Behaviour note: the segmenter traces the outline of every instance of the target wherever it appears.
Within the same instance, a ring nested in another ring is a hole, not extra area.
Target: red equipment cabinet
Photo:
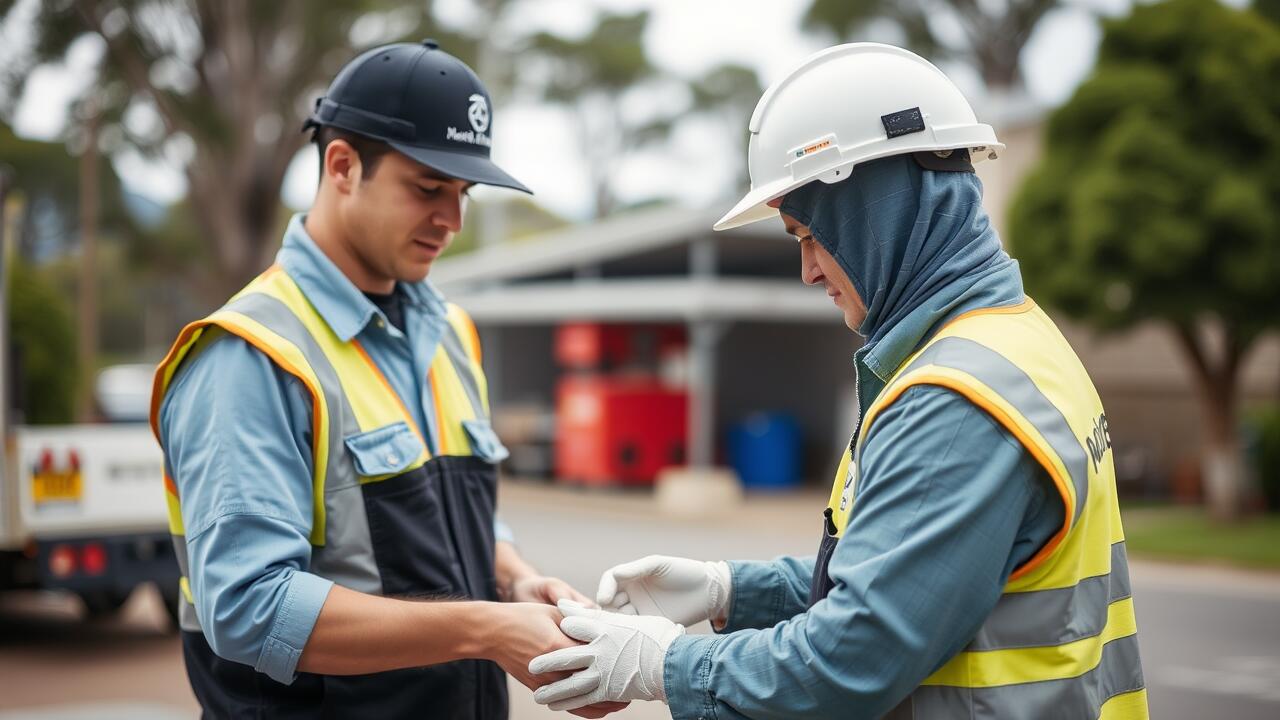
[[[561,481],[591,485],[651,485],[662,468],[684,464],[688,399],[685,391],[664,386],[651,376],[567,375],[560,380],[557,390],[557,428],[555,444],[556,475]]]

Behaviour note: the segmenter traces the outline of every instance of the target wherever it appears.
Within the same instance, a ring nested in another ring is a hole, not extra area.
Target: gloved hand
[[[666,700],[663,681],[665,655],[671,643],[684,632],[684,628],[664,618],[653,616],[635,617],[586,608],[572,601],[562,600],[557,606],[564,615],[559,627],[566,635],[589,644],[561,649],[534,658],[528,666],[531,674],[578,670],[569,677],[539,688],[534,694],[535,702],[549,706],[551,710],[570,710],[607,701]]]
[[[660,615],[680,624],[688,625],[711,618],[719,627],[723,625],[731,597],[731,572],[726,562],[707,562],[666,556],[652,555],[616,566],[603,573],[597,592],[597,602],[603,609],[638,615]]]

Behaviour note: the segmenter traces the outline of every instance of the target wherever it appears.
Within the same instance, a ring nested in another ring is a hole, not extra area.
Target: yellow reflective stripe
[[[449,304],[447,318],[467,355],[468,371],[476,386],[479,396],[481,407],[479,411],[487,416],[489,405],[487,390],[487,380],[483,370],[480,339],[476,327],[468,314],[457,305]]]
[[[852,502],[845,512],[841,513],[839,509],[840,502],[844,492],[844,487],[852,457],[852,451],[846,447],[836,471],[827,508],[832,509],[832,518],[837,528],[837,535],[843,535],[844,530],[847,526],[848,518],[852,511]]]
[[[474,410],[448,353],[441,347],[435,355],[429,374],[434,400],[441,455],[473,455],[469,439],[463,426],[463,421],[475,418]]]
[[[168,525],[170,534],[174,535],[185,536],[185,529],[183,519],[181,514],[180,501],[173,481],[167,475],[164,477],[165,487],[165,494],[167,506]]]
[[[295,282],[285,273],[278,273],[259,288],[259,292],[271,296],[285,304],[312,337],[332,366],[361,431],[368,431],[403,421],[416,431],[421,440],[422,434],[413,418],[380,371],[356,341],[342,342],[312,306]],[[424,439],[422,453],[415,461],[413,467],[425,463],[428,458]]]
[[[165,393],[182,360],[198,340],[205,325],[202,321],[187,325],[182,331],[167,355],[157,367],[153,380],[150,413],[150,422],[155,438],[160,442],[159,419],[159,411]]]
[[[1041,436],[1040,432],[1001,396],[972,376],[950,368],[938,366],[926,366],[897,382],[883,402],[877,401],[876,406],[868,410],[868,417],[864,424],[863,435],[880,412],[912,385],[929,384],[946,387],[964,396],[972,402],[982,408],[1018,439],[1050,476],[1065,503],[1064,526],[1028,561],[1013,572],[1010,581],[1016,580],[1030,572],[1058,551],[1076,515],[1076,492],[1070,476],[1058,455],[1052,452],[1049,443]]]
[[[1148,702],[1146,688],[1111,697],[1103,705],[1098,720],[1147,720],[1149,716]]]
[[[208,322],[219,325],[250,342],[257,348],[266,354],[283,369],[299,378],[308,389],[312,397],[313,409],[313,500],[314,510],[310,541],[313,546],[324,546],[325,524],[324,482],[328,467],[330,419],[327,401],[315,373],[299,349],[273,331],[246,315],[221,309],[208,317]]]
[[[481,347],[480,339],[475,324],[468,314],[460,306],[451,303],[447,304],[447,316],[448,320],[458,334],[459,338],[469,346],[469,354],[475,362],[482,362]]]
[[[1101,660],[1104,645],[1113,640],[1135,634],[1136,626],[1132,598],[1125,598],[1109,605],[1107,623],[1101,635],[1061,645],[1003,650],[962,652],[924,681],[921,685],[939,685],[980,688],[1076,677],[1085,673],[1097,666]]]
[[[1071,587],[1084,578],[1112,573],[1110,547],[1124,539],[1117,521],[1108,521],[1106,504],[1116,505],[1114,498],[1105,498],[1101,492],[1091,492],[1080,520],[1059,546],[1057,555],[1053,561],[1044,563],[1015,578],[1011,578],[1004,592],[1017,592]]]
[[[187,576],[182,576],[179,581],[180,589],[186,601],[190,604],[194,605],[194,599]]]

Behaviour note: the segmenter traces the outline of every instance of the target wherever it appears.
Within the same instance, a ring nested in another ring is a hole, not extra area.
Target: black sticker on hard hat
[[[904,135],[924,131],[925,127],[920,109],[917,107],[882,116],[882,121],[889,139]]]

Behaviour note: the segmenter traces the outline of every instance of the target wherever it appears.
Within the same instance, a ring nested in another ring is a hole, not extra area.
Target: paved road
[[[116,620],[85,623],[74,600],[47,594],[13,595],[0,599],[0,720],[84,720],[193,718],[198,712],[185,680],[177,640],[166,632],[163,613],[154,592],[139,592]],[[1133,562],[1133,575],[1153,717],[1159,720],[1272,720],[1280,716],[1280,575],[1262,575],[1217,569],[1197,569]],[[636,495],[596,495],[514,485],[503,490],[504,515],[518,534],[524,553],[547,572],[558,574],[582,588],[593,588],[600,571],[609,564],[652,552],[704,557],[768,557],[781,553],[804,553],[812,548],[822,500],[817,495],[751,500],[745,510],[733,516],[695,522],[658,517],[648,498]],[[555,716],[531,703],[526,689],[512,689],[513,719],[522,720]],[[638,704],[614,717],[638,720],[669,717],[660,704]]]

